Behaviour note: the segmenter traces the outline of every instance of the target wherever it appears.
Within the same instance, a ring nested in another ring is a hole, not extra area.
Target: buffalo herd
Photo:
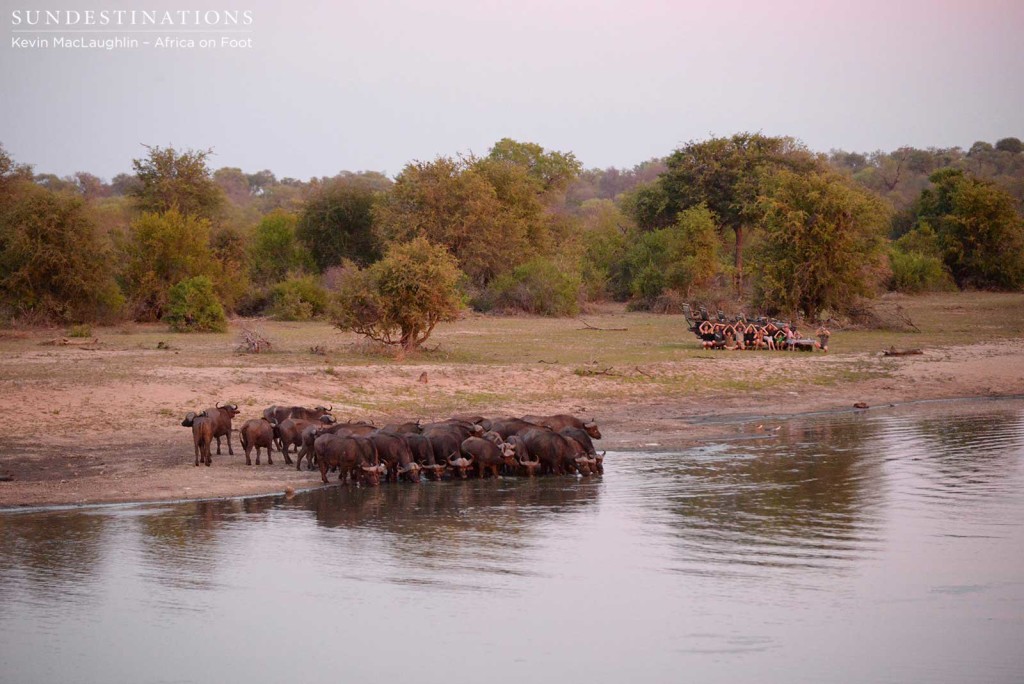
[[[272,465],[273,450],[281,452],[285,463],[300,468],[305,458],[308,470],[318,467],[324,484],[328,482],[328,472],[338,472],[338,481],[377,486],[382,480],[419,482],[422,476],[432,480],[509,475],[602,474],[604,454],[596,451],[592,440],[602,438],[596,423],[565,414],[494,419],[478,416],[458,416],[435,422],[394,422],[380,427],[366,421],[337,422],[332,414],[333,407],[270,406],[261,417],[245,421],[238,431],[247,466],[252,465],[251,454],[255,449],[256,465],[260,465],[260,448],[266,451],[267,463]],[[192,429],[196,467],[202,462],[210,466],[212,441],[217,441],[217,455],[221,453],[220,437],[226,437],[228,453],[233,455],[231,442],[232,420],[240,413],[236,404],[217,404],[200,412],[189,412],[181,424]]]

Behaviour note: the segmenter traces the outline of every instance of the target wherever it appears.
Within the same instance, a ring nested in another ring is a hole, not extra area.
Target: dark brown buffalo
[[[300,406],[278,406],[274,405],[264,410],[263,417],[268,419],[273,418],[279,423],[289,418],[296,419],[301,419],[314,421],[325,415],[329,414],[333,411],[333,406],[329,407],[318,406],[312,409]]]
[[[472,436],[461,442],[460,449],[463,456],[472,459],[476,466],[480,479],[484,478],[486,473],[490,471],[494,477],[498,477],[501,466],[505,465],[511,468],[515,466],[514,449],[511,445],[502,442],[500,446],[489,439]]]
[[[300,406],[280,406],[274,405],[263,410],[263,417],[268,419],[273,419],[279,424],[290,418],[314,421],[318,420],[322,416],[330,414],[334,406],[328,407],[318,406],[312,409]],[[278,440],[278,448],[283,451],[283,447]]]
[[[491,421],[491,431],[497,432],[505,440],[515,434],[540,427],[540,425],[522,419],[514,418],[507,418]]]
[[[254,447],[256,452],[256,465],[260,465],[260,448],[264,448],[267,453],[267,462],[269,466],[273,464],[271,455],[274,442],[274,423],[264,418],[247,420],[239,430],[240,441],[246,457],[246,465],[252,465],[250,456]]]
[[[314,448],[323,482],[328,484],[327,473],[333,466],[339,469],[339,482],[349,481],[350,476],[353,481],[371,485],[379,485],[379,476],[386,466],[376,463],[374,447],[368,438],[356,436],[344,436],[333,434],[325,434],[317,437],[314,443]]]
[[[312,421],[301,419],[293,419],[289,418],[277,425],[274,430],[284,457],[286,464],[291,465],[292,461],[289,455],[289,450],[293,445],[298,450],[302,445],[302,433],[308,426],[319,424],[319,421]]]
[[[217,454],[221,456],[221,446],[220,437],[226,437],[229,454],[233,456],[233,451],[231,442],[232,420],[239,412],[237,405],[233,404],[226,404],[222,407],[218,402],[215,406],[204,410],[204,412],[211,421],[213,433],[213,437],[217,442]]]
[[[531,457],[530,453],[521,437],[517,435],[510,436],[507,443],[513,447],[515,455],[517,466],[516,472],[532,477],[538,474],[541,464],[539,458]]]
[[[332,415],[325,415],[312,422],[303,429],[300,437],[301,445],[297,453],[296,470],[300,470],[302,461],[306,457],[308,470],[314,470],[315,453],[313,449],[315,438],[321,434],[338,434],[345,435],[358,434],[356,424],[350,423],[336,423]]]
[[[382,431],[401,434],[420,434],[422,430],[420,422],[416,421],[416,422],[395,423],[387,424],[381,428]]]
[[[561,435],[544,428],[535,428],[519,434],[526,449],[531,456],[541,462],[540,470],[541,474],[549,473],[558,475],[575,472],[577,468],[577,458],[582,451],[582,447],[573,441]]]
[[[448,419],[452,421],[466,422],[480,425],[483,430],[487,431],[491,430],[491,420],[485,417],[477,415],[458,415]]]
[[[195,466],[199,465],[201,460],[208,466],[212,464],[211,445],[213,437],[213,422],[205,410],[200,413],[188,412],[181,424],[192,429],[195,454]]]
[[[582,446],[583,450],[583,455],[587,457],[590,470],[595,473],[599,474],[603,474],[603,463],[604,453],[599,454],[597,453],[590,436],[586,431],[578,428],[569,427],[559,431],[559,434],[573,440]]]
[[[403,435],[380,430],[370,434],[367,438],[375,445],[381,464],[387,465],[387,474],[386,479],[389,481],[393,479],[397,482],[400,475],[405,473],[408,465],[414,462],[411,450]]]
[[[535,416],[533,415],[523,416],[523,420],[547,427],[555,432],[559,432],[567,427],[572,427],[584,430],[594,439],[601,439],[601,434],[596,423],[593,419],[585,421],[568,414],[559,414],[548,416]]]
[[[461,443],[468,435],[464,436],[462,432],[449,426],[437,426],[424,431],[423,436],[428,439],[432,447],[435,466],[433,470],[432,479],[440,479],[450,463],[450,459],[459,456]],[[427,470],[430,476],[431,471]]]
[[[429,479],[438,480],[442,478],[447,466],[443,463],[437,463],[432,445],[429,438],[421,434],[406,434],[405,438],[412,454],[414,460]]]
[[[479,436],[485,431],[480,425],[470,422],[453,418],[448,420],[425,424],[421,425],[421,432],[425,434],[429,431],[439,429],[456,430],[461,436],[461,440],[471,436]]]
[[[462,456],[456,457],[448,457],[448,466],[462,479],[466,479],[469,471],[473,466],[476,458],[469,458]]]

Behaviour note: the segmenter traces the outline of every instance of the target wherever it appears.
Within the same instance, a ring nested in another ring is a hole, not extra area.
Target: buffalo
[[[350,477],[353,481],[374,485],[379,484],[380,474],[387,468],[382,464],[378,464],[373,443],[367,437],[353,436],[342,436],[334,434],[323,434],[315,439],[314,448],[323,483],[328,483],[327,473],[330,468],[337,467],[339,471],[339,482],[346,482]]]
[[[201,460],[208,466],[212,464],[211,445],[213,437],[213,421],[206,411],[198,413],[188,412],[180,425],[192,428],[195,456],[195,466],[199,465]]]
[[[272,450],[274,442],[274,427],[278,424],[273,419],[259,418],[246,421],[239,430],[240,439],[246,458],[246,465],[252,465],[250,455],[254,447],[256,451],[256,465],[260,465],[260,448],[264,448],[267,453],[267,465],[273,465],[272,456]]]
[[[559,432],[568,427],[572,427],[584,430],[594,439],[600,439],[601,435],[600,431],[595,420],[585,421],[568,414],[555,414],[557,415],[545,416],[528,415],[522,417],[522,420],[546,427],[556,432]]]
[[[494,477],[498,477],[501,466],[505,465],[511,468],[515,466],[515,452],[513,446],[503,442],[499,445],[489,439],[472,436],[461,442],[460,448],[462,455],[471,459],[471,463],[475,462],[480,479],[484,478],[487,471],[491,472]]]
[[[227,443],[229,454],[233,456],[233,451],[231,443],[232,420],[239,412],[237,404],[226,404],[222,407],[219,402],[214,407],[205,409],[204,413],[208,416],[212,423],[213,437],[217,442],[217,455],[221,455],[221,444],[220,439],[222,436],[227,438]]]

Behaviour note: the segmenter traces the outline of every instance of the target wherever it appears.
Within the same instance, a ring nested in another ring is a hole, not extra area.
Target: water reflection
[[[0,586],[5,587],[0,593],[0,614],[15,597],[11,590],[16,588],[18,601],[26,601],[38,606],[46,606],[57,594],[74,601],[90,601],[104,555],[103,547],[109,520],[103,515],[77,514],[57,519],[51,514],[29,514],[14,516],[0,515]]]
[[[491,480],[376,487],[332,486],[296,496],[0,515],[0,662],[4,681],[171,681],[323,679],[330,668],[296,654],[290,643],[301,640],[305,651],[380,654],[345,660],[346,675],[359,680],[419,678],[425,681],[474,682],[484,670],[495,682],[556,679],[614,683],[642,671],[646,681],[676,681],[683,670],[699,681],[892,681],[1005,681],[1021,664],[1024,529],[1024,402],[985,402],[799,418],[759,431],[747,424],[735,438],[675,453],[609,453],[605,477]],[[389,656],[398,643],[419,643],[427,635],[430,645],[406,659]],[[957,624],[955,639],[942,625]]]
[[[740,577],[764,566],[794,569],[839,569],[874,552],[879,542],[879,514],[885,491],[880,457],[866,447],[880,428],[874,421],[855,419],[841,422],[794,420],[775,433],[702,447],[679,459],[657,454],[636,454],[634,468],[643,482],[633,495],[664,528],[678,550],[678,571],[700,574],[729,572]]]

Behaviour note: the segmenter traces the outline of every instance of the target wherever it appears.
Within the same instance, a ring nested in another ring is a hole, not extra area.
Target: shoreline
[[[727,432],[723,430],[745,426],[756,421],[784,423],[803,418],[896,409],[926,405],[949,404],[960,402],[973,404],[985,402],[1024,401],[1024,392],[1005,394],[968,395],[921,398],[871,405],[866,408],[839,406],[818,410],[803,410],[786,413],[698,413],[673,419],[696,431],[685,437],[670,434],[668,439],[655,443],[640,443],[641,434],[616,432],[614,453],[653,451],[659,453],[670,453],[702,443],[715,443],[753,437],[759,433],[741,432]],[[326,486],[319,479],[319,471],[294,470],[290,465],[287,470],[265,471],[267,475],[277,471],[279,478],[271,484],[270,478],[262,478],[266,486],[253,489],[250,481],[235,491],[228,485],[228,493],[197,493],[193,496],[182,496],[171,498],[152,498],[140,496],[107,500],[72,501],[62,500],[16,503],[7,503],[8,497],[30,482],[0,482],[0,515],[40,512],[52,512],[95,508],[169,505],[209,501],[223,501],[284,496],[289,498],[327,486],[337,486],[333,480]],[[224,464],[222,459],[220,473],[227,473],[250,468],[239,462]],[[194,468],[199,474],[207,470],[202,466],[179,466],[167,470]],[[218,472],[215,464],[206,472],[211,475]],[[225,454],[222,458],[240,458],[239,453],[232,457]],[[104,493],[94,492],[101,497]]]
[[[463,413],[496,417],[565,413],[596,419],[605,437],[594,446],[611,452],[682,449],[702,440],[732,439],[757,425],[835,411],[853,411],[856,403],[876,407],[912,402],[1024,397],[1024,343],[1021,326],[1024,296],[963,295],[909,300],[926,332],[903,337],[891,332],[853,332],[835,337],[829,353],[705,351],[679,325],[678,317],[627,312],[617,307],[587,317],[592,328],[583,332],[575,319],[466,317],[435,334],[438,350],[400,359],[368,356],[354,335],[340,335],[325,324],[266,322],[266,333],[276,340],[274,354],[238,354],[233,334],[175,335],[156,323],[97,330],[88,345],[53,346],[53,330],[21,331],[0,336],[0,393],[20,418],[6,422],[0,453],[0,501],[0,509],[19,510],[41,506],[183,501],[269,495],[321,486],[319,472],[284,467],[277,452],[274,465],[246,466],[236,431],[270,405],[332,406],[337,420],[373,420],[377,425],[406,420],[436,420]],[[226,446],[210,467],[195,467],[191,431],[179,425],[186,412],[212,406],[220,400],[239,404],[230,456]],[[959,331],[974,324],[964,316],[985,311],[986,337],[964,344]],[[924,348],[922,355],[885,358],[879,351],[894,344]]]

